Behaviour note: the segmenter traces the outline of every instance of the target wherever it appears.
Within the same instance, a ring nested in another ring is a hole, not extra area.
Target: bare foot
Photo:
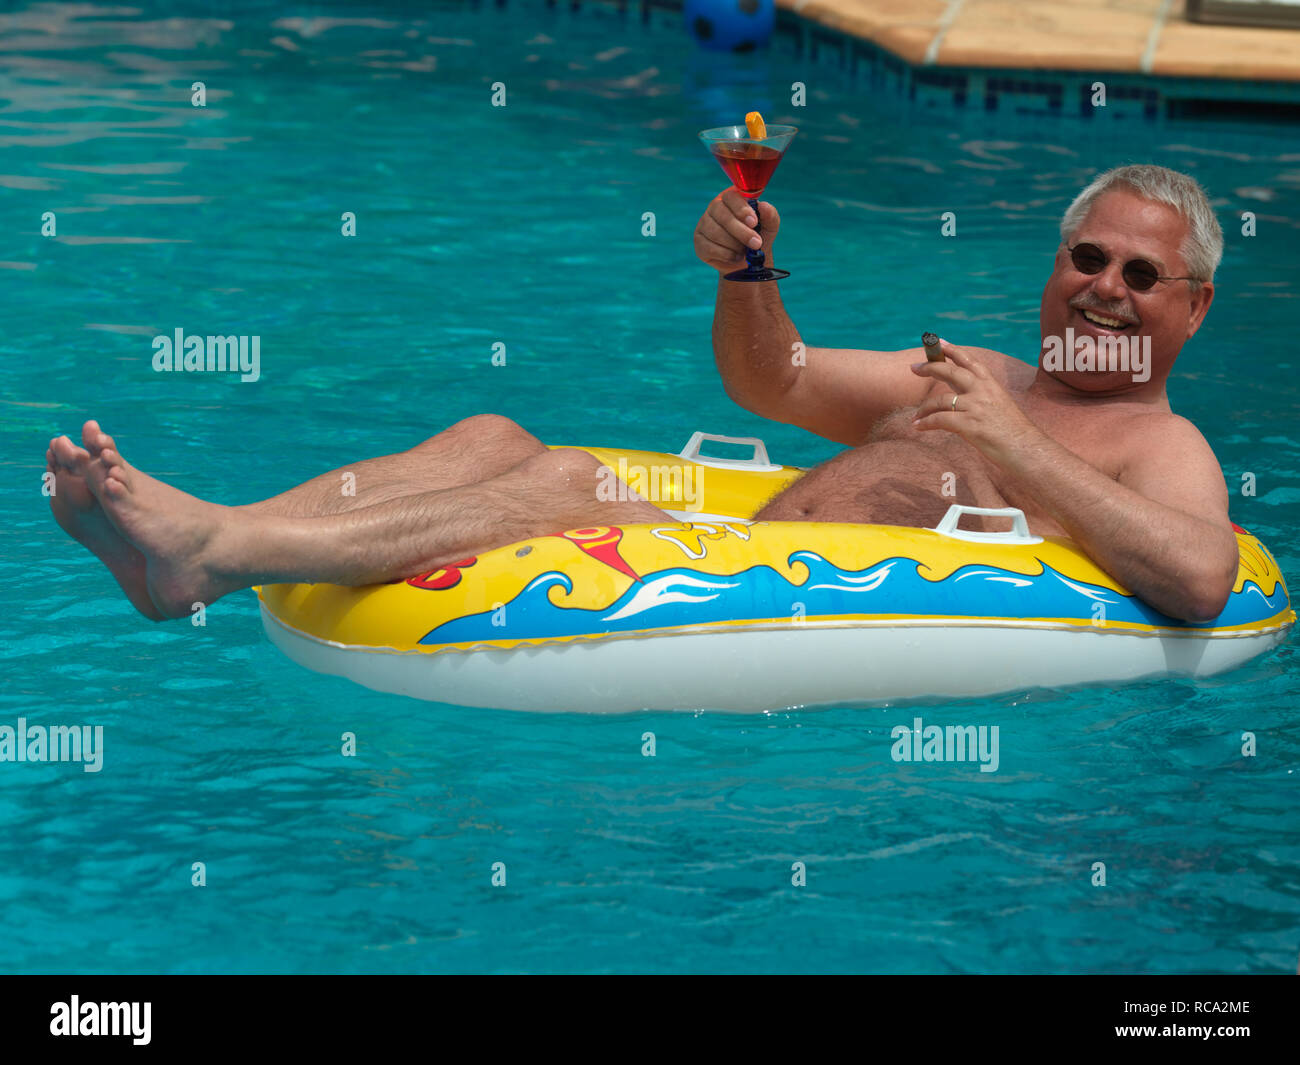
[[[51,440],[47,455],[47,471],[54,475],[54,494],[49,497],[52,513],[62,529],[98,557],[110,571],[134,607],[151,620],[163,620],[164,616],[148,595],[145,557],[119,533],[101,507],[85,481],[85,470],[93,457],[88,451],[75,445],[66,435]],[[97,434],[98,426],[88,421],[87,428],[93,426]]]
[[[223,573],[214,562],[214,546],[229,523],[230,508],[202,501],[145,474],[126,463],[115,448],[114,440],[89,421],[86,428],[100,446],[97,456],[86,465],[85,482],[114,527],[145,559],[147,593],[162,614],[171,618],[189,616],[195,604],[209,605],[225,594],[248,585]]]

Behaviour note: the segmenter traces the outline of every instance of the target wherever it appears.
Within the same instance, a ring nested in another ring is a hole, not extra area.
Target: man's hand
[[[1006,389],[995,379],[991,371],[965,348],[941,341],[942,349],[947,361],[914,363],[911,368],[917,376],[933,378],[947,385],[948,389],[926,399],[919,405],[913,424],[918,431],[938,429],[956,433],[991,460],[1002,466],[1019,450],[1048,439],[1023,412]]]
[[[745,250],[766,247],[767,265],[771,266],[771,247],[780,225],[779,213],[770,203],[760,202],[762,234],[756,233],[753,228],[757,220],[746,199],[734,188],[728,188],[711,201],[698,223],[694,233],[694,249],[700,259],[723,274],[746,266]]]
[[[1022,412],[1010,395],[966,349],[943,342],[946,363],[913,363],[913,373],[941,381],[948,387],[919,405],[916,429],[941,429],[958,434],[1030,491],[1039,504],[1095,562],[1150,605],[1172,617],[1195,623],[1208,623],[1218,616],[1231,594],[1238,568],[1238,548],[1228,515],[1228,497],[1221,470],[1207,443],[1192,424],[1167,412],[1141,416],[1150,420],[1140,448],[1130,453],[1118,478],[1109,477],[1049,437]]]

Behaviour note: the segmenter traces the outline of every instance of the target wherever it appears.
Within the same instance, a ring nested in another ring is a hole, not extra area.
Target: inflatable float
[[[1202,624],[1170,619],[1131,595],[1066,538],[1031,536],[1023,512],[953,506],[936,528],[750,520],[769,498],[807,471],[770,463],[761,440],[696,433],[680,455],[583,447],[643,496],[646,478],[659,480],[653,499],[678,522],[569,530],[512,544],[404,580],[381,586],[277,585],[257,588],[267,636],[291,659],[314,671],[344,676],[371,689],[466,706],[542,711],[620,712],[644,709],[710,709],[748,712],[843,704],[878,705],[911,699],[978,696],[1045,686],[1124,682],[1166,675],[1206,676],[1238,666],[1281,643],[1296,618],[1278,564],[1259,539],[1236,527],[1241,560],[1233,592],[1220,617]],[[704,440],[753,445],[753,458],[733,460],[700,456]],[[965,532],[958,523],[968,513],[1010,517],[1008,532]]]

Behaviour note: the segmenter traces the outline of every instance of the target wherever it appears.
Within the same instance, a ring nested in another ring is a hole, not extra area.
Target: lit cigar
[[[942,352],[940,339],[937,335],[930,332],[927,332],[922,335],[922,341],[927,360],[931,362],[941,362],[946,360]]]

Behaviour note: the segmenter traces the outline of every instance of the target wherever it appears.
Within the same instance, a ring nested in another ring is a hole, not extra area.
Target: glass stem
[[[747,270],[752,273],[762,270],[765,266],[765,252],[761,247],[757,249],[746,249]],[[761,234],[761,227],[759,207],[759,201],[755,199],[748,199],[748,204],[754,212],[756,220],[754,231]]]

